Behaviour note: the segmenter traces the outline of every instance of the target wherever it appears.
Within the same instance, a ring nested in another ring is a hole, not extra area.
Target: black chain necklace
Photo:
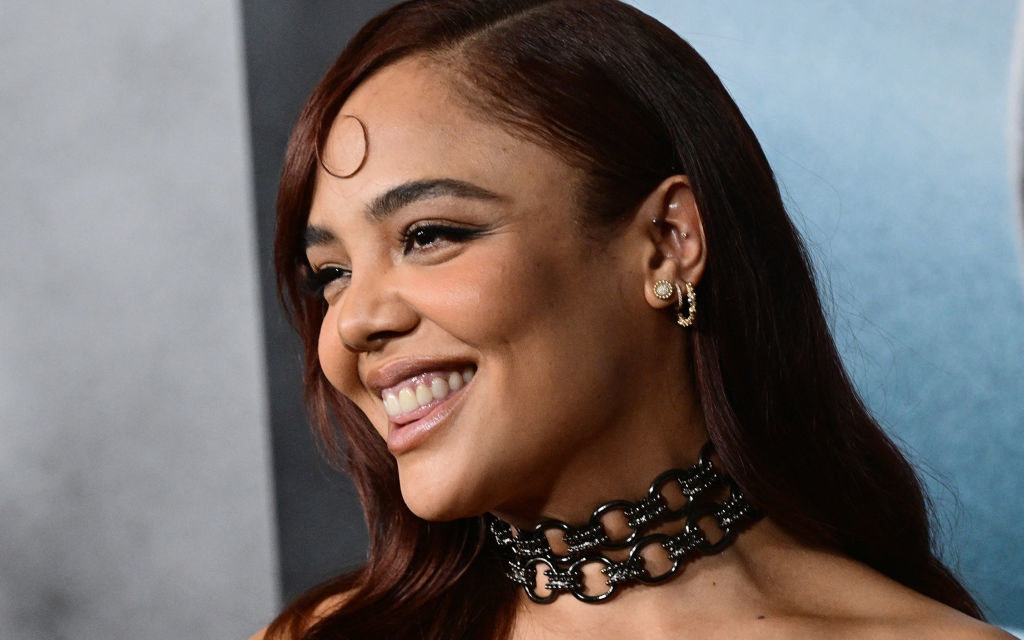
[[[728,476],[717,471],[711,461],[712,446],[709,441],[702,448],[698,462],[685,470],[675,469],[664,472],[653,481],[645,497],[637,502],[618,500],[605,503],[595,509],[586,525],[574,527],[562,521],[550,520],[540,523],[530,531],[520,531],[495,516],[489,516],[491,534],[505,560],[507,578],[522,586],[532,601],[544,604],[552,602],[563,592],[568,592],[581,601],[589,603],[603,602],[612,597],[621,586],[631,583],[653,584],[664,581],[677,573],[684,563],[699,556],[718,553],[730,545],[742,528],[760,517]],[[614,540],[605,527],[605,516],[616,511],[621,512],[630,530],[629,534]],[[606,590],[596,593],[586,587],[583,569],[587,564],[600,564]],[[670,562],[669,568],[653,576],[647,567],[644,553],[658,552]],[[684,504],[676,509],[671,507],[663,492],[666,487],[674,484],[686,498]],[[643,533],[653,526],[685,519],[685,523],[679,533]],[[712,518],[721,535],[713,543],[698,521]],[[564,553],[557,553],[552,549],[548,534],[561,531]],[[542,564],[547,583],[541,587],[549,593],[538,594],[537,573]],[[629,550],[622,560],[610,559],[603,550]],[[708,494],[716,490],[728,493],[719,503],[709,499]]]

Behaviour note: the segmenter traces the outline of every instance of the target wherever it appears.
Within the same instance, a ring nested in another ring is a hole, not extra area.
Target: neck
[[[506,558],[508,579],[522,586],[525,594],[536,603],[549,604],[565,593],[587,604],[606,602],[624,588],[637,584],[660,583],[674,576],[684,564],[700,556],[720,553],[733,542],[740,529],[756,519],[756,514],[727,476],[713,468],[711,443],[702,448],[698,461],[686,469],[669,470],[657,476],[641,499],[635,501],[615,500],[596,507],[585,525],[576,528],[562,521],[546,521],[529,530],[519,530],[498,518],[489,523],[494,542]]]
[[[536,487],[523,487],[514,499],[490,509],[492,514],[521,529],[530,529],[542,521],[555,520],[578,525],[586,523],[595,507],[610,500],[617,499],[634,501],[643,498],[654,478],[666,469],[687,468],[697,462],[701,448],[707,439],[702,417],[691,402],[667,405],[667,413],[674,415],[674,419],[662,415],[666,407],[657,415],[648,411],[627,421],[633,425],[628,431],[620,428],[596,430],[588,441],[580,446],[570,458],[548,462],[543,473],[536,474]],[[666,429],[664,425],[673,423],[680,426]]]
[[[671,468],[685,468],[697,461],[701,447],[708,439],[700,402],[687,364],[690,360],[685,340],[657,355],[666,362],[658,367],[622,365],[621,379],[630,383],[618,394],[611,388],[596,389],[592,407],[584,413],[587,426],[585,433],[575,425],[564,430],[568,441],[548,451],[538,451],[520,466],[522,473],[514,491],[504,491],[486,506],[489,511],[516,526],[527,529],[548,518],[578,524],[586,522],[595,506],[612,499],[641,499],[655,475]],[[656,360],[653,353],[646,363]],[[670,344],[667,339],[657,344]]]
[[[689,564],[671,580],[657,585],[625,589],[613,598],[599,605],[586,604],[571,597],[560,597],[548,605],[534,603],[520,591],[512,638],[612,638],[627,637],[631,638],[676,637],[681,620],[686,620],[691,629],[703,636],[736,637],[733,633],[719,631],[732,629],[743,621],[757,625],[759,615],[777,613],[774,590],[779,587],[773,576],[764,577],[765,555],[785,553],[786,561],[791,562],[791,548],[796,545],[769,520],[760,520],[739,536],[734,545],[717,555],[706,557]],[[787,552],[779,552],[780,544]]]

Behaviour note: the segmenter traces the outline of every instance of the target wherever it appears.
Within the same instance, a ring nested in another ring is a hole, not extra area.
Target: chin
[[[403,501],[413,514],[426,521],[443,522],[478,516],[488,510],[479,500],[474,498],[473,491],[467,489],[472,484],[459,482],[453,478],[439,478],[435,473],[429,481],[423,481],[412,474],[401,472],[401,464],[399,476]]]
[[[414,515],[423,520],[431,522],[448,522],[464,518],[473,517],[481,514],[468,512],[457,508],[437,504],[414,502],[406,500],[406,504]]]
[[[459,504],[442,500],[437,497],[425,497],[421,500],[415,499],[419,496],[408,496],[403,490],[403,500],[412,513],[423,520],[434,522],[446,522],[480,515],[484,510],[468,508]]]

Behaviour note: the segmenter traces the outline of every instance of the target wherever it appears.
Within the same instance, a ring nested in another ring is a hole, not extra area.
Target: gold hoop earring
[[[653,292],[656,297],[662,300],[668,300],[672,298],[674,290],[674,287],[672,282],[665,280],[659,280],[654,285]]]
[[[675,288],[677,296],[677,322],[680,326],[687,327],[693,326],[696,316],[696,295],[694,286],[690,281],[685,281],[686,295],[686,305],[688,309],[687,315],[683,316],[683,292],[679,284],[675,284]]]

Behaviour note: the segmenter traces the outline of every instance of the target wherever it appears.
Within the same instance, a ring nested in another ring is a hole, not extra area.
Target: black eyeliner
[[[408,253],[411,249],[410,244],[415,238],[417,233],[424,232],[432,232],[435,240],[442,239],[454,242],[462,242],[485,232],[486,229],[473,228],[455,225],[428,223],[411,226],[401,234],[403,245],[403,252]],[[423,248],[427,248],[431,245],[424,245]]]
[[[313,270],[311,266],[306,266],[302,281],[302,288],[308,294],[318,297],[323,298],[324,291],[327,285],[339,277],[339,272],[345,272],[346,270],[339,267],[325,267],[319,270]]]

